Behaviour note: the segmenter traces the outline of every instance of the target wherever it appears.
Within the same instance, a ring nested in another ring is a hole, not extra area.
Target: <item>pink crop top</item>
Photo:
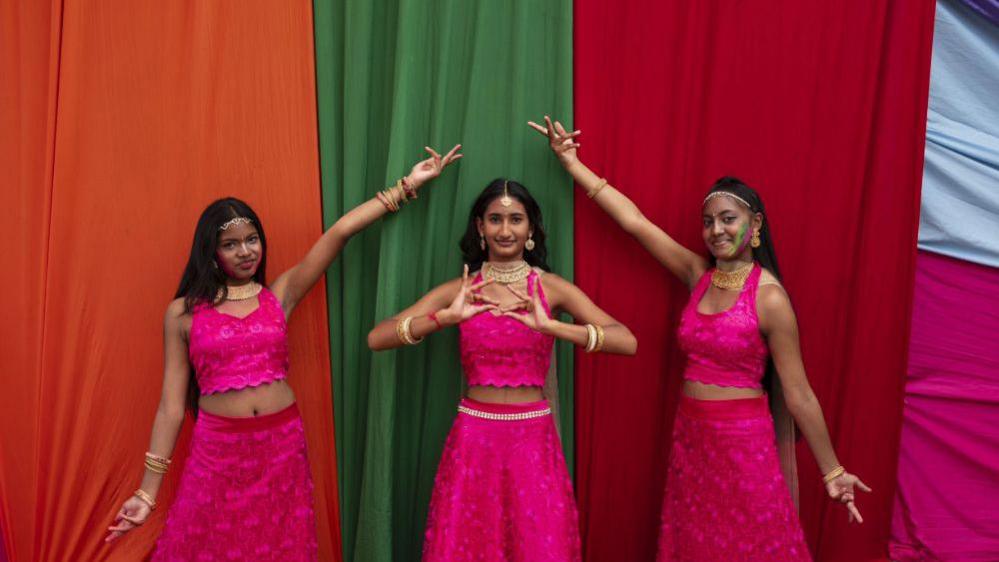
[[[712,270],[707,271],[698,282],[682,315],[678,331],[679,344],[687,356],[687,364],[684,374],[684,379],[726,387],[760,388],[768,357],[768,349],[759,330],[759,321],[756,309],[756,296],[762,269],[757,263],[749,275],[737,300],[731,308],[716,314],[705,314],[697,311],[698,305],[709,287]]]
[[[495,315],[490,310],[463,321],[459,326],[460,334],[459,338],[461,363],[469,385],[485,385],[501,387],[544,386],[551,359],[554,338],[533,330],[516,319]],[[529,274],[526,291],[532,296],[536,286],[543,305],[550,315],[550,310],[540,283],[540,277],[536,271]],[[481,281],[481,273],[475,277],[475,282]]]
[[[243,319],[220,312],[208,303],[197,305],[192,312],[192,322],[189,339],[189,357],[195,372],[202,395],[262,385],[287,378],[288,355],[285,317],[280,302],[266,287],[258,295],[259,307]]]

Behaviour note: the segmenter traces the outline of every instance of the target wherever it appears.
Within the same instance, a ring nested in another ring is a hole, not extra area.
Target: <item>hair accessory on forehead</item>
[[[219,227],[218,231],[225,231],[234,226],[241,224],[252,224],[253,221],[251,219],[243,217],[236,217],[224,223]]]
[[[508,181],[504,180],[504,193],[500,200],[501,205],[504,207],[508,207],[512,205],[513,201],[508,192]]]
[[[727,196],[732,198],[736,200],[751,210],[752,210],[752,205],[744,199],[733,193],[726,191],[719,190],[709,193],[705,198],[702,205],[707,204],[708,201],[714,198],[722,196]]]

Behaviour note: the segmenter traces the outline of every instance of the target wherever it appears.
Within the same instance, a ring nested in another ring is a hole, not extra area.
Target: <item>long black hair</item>
[[[483,262],[488,260],[488,249],[481,249],[477,219],[484,220],[485,211],[492,201],[504,195],[504,190],[512,198],[517,200],[524,206],[532,233],[532,239],[535,245],[532,250],[524,249],[524,260],[533,267],[538,267],[545,271],[550,271],[547,261],[546,234],[544,229],[541,210],[537,202],[529,192],[526,187],[516,181],[498,178],[489,183],[474,202],[470,211],[466,230],[459,243],[464,262],[468,264],[469,270],[474,272],[481,268]]]
[[[730,193],[749,203],[751,213],[760,213],[762,217],[762,223],[759,234],[760,246],[752,249],[752,258],[763,267],[767,269],[781,282],[781,275],[779,269],[770,226],[770,222],[766,214],[763,202],[757,191],[750,187],[741,180],[732,176],[725,176],[717,180],[707,194],[718,192]],[[776,373],[772,356],[768,360],[762,384],[764,389],[770,389]],[[710,262],[714,265],[715,259],[713,255]]]
[[[258,234],[262,250],[259,265],[253,277],[256,282],[265,285],[265,273],[267,254],[267,244],[263,226],[256,214],[249,205],[238,199],[230,197],[214,201],[202,213],[197,223],[189,257],[174,298],[184,298],[185,312],[189,313],[198,305],[204,303],[213,304],[221,292],[223,299],[226,294],[226,275],[216,260],[216,254],[221,226],[229,220],[240,217],[250,219]],[[198,397],[200,392],[195,375],[192,368],[188,388],[188,398],[192,409],[197,412]]]

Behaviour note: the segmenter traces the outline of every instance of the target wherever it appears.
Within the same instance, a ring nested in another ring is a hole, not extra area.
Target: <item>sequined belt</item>
[[[551,414],[551,408],[549,407],[543,409],[525,412],[509,413],[501,413],[489,412],[473,409],[459,404],[458,411],[471,416],[490,420],[505,421],[516,421],[541,417],[546,416]]]

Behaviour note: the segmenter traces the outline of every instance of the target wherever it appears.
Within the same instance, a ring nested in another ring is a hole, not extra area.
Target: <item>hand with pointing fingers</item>
[[[578,130],[569,133],[558,120],[553,122],[547,114],[544,118],[545,122],[545,126],[540,125],[532,121],[527,122],[529,126],[541,134],[547,137],[549,141],[550,147],[564,167],[578,160],[576,152],[580,145],[575,139],[582,133]]]
[[[440,175],[443,170],[450,164],[460,159],[463,155],[457,152],[462,148],[460,144],[453,147],[446,155],[442,156],[430,147],[424,147],[431,157],[416,163],[407,177],[407,182],[415,189]]]

